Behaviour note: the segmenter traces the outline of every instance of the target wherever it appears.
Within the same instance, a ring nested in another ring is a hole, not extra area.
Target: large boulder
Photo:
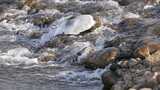
[[[42,42],[40,43],[43,45],[48,41],[49,41],[54,37],[58,35],[64,34],[69,35],[77,35],[88,30],[92,28],[96,23],[93,17],[94,16],[88,15],[78,15],[80,16],[73,17],[69,17],[63,18],[58,21],[57,20],[56,26],[57,24],[57,28],[54,29],[56,30],[51,30],[47,33],[42,36],[41,39]]]
[[[80,33],[90,29],[91,28],[95,25],[95,23],[94,18],[90,15],[81,15],[79,16],[74,17],[76,18],[73,17],[66,20],[61,23],[55,32],[55,35],[61,34],[65,33],[63,34],[72,34],[76,35],[80,34]]]

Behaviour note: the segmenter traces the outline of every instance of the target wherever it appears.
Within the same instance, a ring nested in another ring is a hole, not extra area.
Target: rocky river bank
[[[0,0],[0,90],[160,90],[160,4],[160,0]]]

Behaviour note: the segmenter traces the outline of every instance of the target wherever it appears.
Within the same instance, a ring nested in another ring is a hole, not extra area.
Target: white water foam
[[[60,78],[62,80],[67,81],[71,81],[77,83],[89,83],[87,82],[91,83],[95,83],[96,82],[97,84],[98,81],[101,82],[101,76],[105,71],[105,69],[95,69],[97,70],[92,71],[94,70],[90,71],[91,70],[86,71],[88,70],[78,71],[64,71],[60,72],[56,75],[53,77]]]
[[[30,58],[28,57],[32,55],[32,54],[28,49],[24,48],[14,48],[16,49],[12,49],[5,53],[1,53],[0,56],[0,62],[1,64],[12,65],[16,65],[23,64],[27,65],[34,64],[38,64],[38,62],[37,58]]]

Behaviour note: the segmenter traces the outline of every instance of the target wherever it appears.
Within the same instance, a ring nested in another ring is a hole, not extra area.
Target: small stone
[[[135,59],[130,59],[128,62],[128,66],[131,67],[133,67],[137,65],[138,63],[139,62]]]
[[[55,53],[45,52],[46,53],[42,53],[38,59],[39,62],[42,63],[47,63],[49,61],[54,61],[56,58],[56,54]]]

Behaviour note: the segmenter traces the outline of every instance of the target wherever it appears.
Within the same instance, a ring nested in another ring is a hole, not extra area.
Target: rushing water
[[[101,90],[102,85],[100,81],[100,74],[98,74],[103,72],[103,70],[90,71],[85,69],[81,67],[74,66],[70,66],[55,64],[43,65],[39,65],[36,60],[38,59],[34,58],[30,58],[26,56],[22,56],[29,53],[30,53],[27,49],[19,45],[16,41],[16,38],[15,33],[6,29],[1,29],[0,34],[1,34],[0,39],[0,47],[1,51],[0,56],[0,83],[0,90]]]

